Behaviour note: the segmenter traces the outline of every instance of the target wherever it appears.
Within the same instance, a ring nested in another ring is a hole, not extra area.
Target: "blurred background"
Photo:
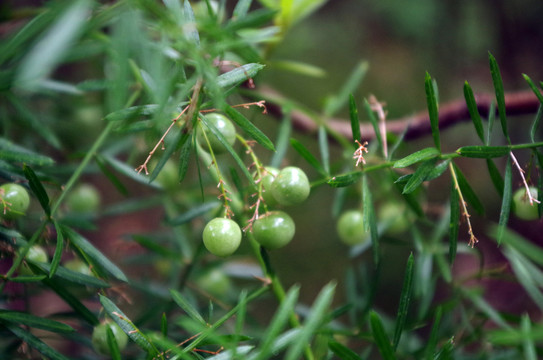
[[[257,85],[268,84],[287,97],[321,114],[326,98],[338,91],[360,61],[366,61],[370,67],[355,95],[360,109],[363,99],[372,94],[385,103],[389,119],[404,117],[426,109],[424,78],[426,71],[437,81],[440,103],[462,99],[464,81],[468,81],[475,92],[492,93],[493,89],[488,62],[488,52],[492,53],[499,63],[506,93],[528,89],[523,72],[539,83],[543,78],[541,60],[543,56],[543,2],[539,0],[470,1],[466,0],[331,0],[315,13],[289,30],[284,40],[270,52],[270,64],[255,80]],[[301,300],[310,303],[325,284],[334,279],[339,283],[338,304],[345,290],[345,272],[371,262],[370,250],[358,255],[339,242],[331,207],[339,191],[325,185],[315,187],[307,202],[288,210],[296,222],[297,232],[295,241],[270,255],[286,287],[298,282],[302,287]],[[454,269],[464,275],[476,270],[482,257],[486,267],[503,262],[496,250],[496,245],[488,236],[488,224],[498,222],[501,200],[493,188],[483,161],[471,160],[457,162],[486,207],[486,215],[473,214],[472,221],[479,241],[475,251],[466,255],[468,238],[465,224],[461,225],[459,242],[460,254]],[[121,240],[127,228],[133,233],[150,231],[164,219],[158,206],[149,212],[141,212],[122,218],[101,217],[98,223],[100,233],[90,230],[85,234],[120,261],[125,261],[125,249],[110,245],[126,244]],[[396,309],[406,260],[414,245],[407,230],[392,236],[385,235],[385,258],[396,259],[389,268],[383,269],[377,303],[392,314]],[[86,123],[84,113],[78,115],[84,122],[73,123],[71,104],[65,103],[57,109],[59,130],[66,137],[66,146],[85,152],[100,129],[95,122],[95,112]],[[39,1],[5,0],[0,5],[0,39],[6,36],[18,26],[17,17],[23,19]],[[463,145],[480,143],[468,121],[442,133],[443,151],[451,151]],[[431,182],[426,195],[431,221],[436,221],[444,211],[440,207],[432,214],[432,205],[446,204],[449,194],[449,177]],[[75,82],[100,72],[100,66],[89,61],[64,67],[58,72],[60,77]],[[321,76],[305,76],[274,67],[274,61],[298,61],[313,65],[323,70]],[[531,115],[508,119],[513,143],[528,142],[528,130],[533,119]],[[541,222],[526,223],[511,217],[511,225],[529,239],[543,245]],[[104,178],[89,176],[86,180],[95,183],[101,191],[106,204],[123,199]],[[379,177],[374,177],[375,189],[374,200],[378,208],[385,203],[400,201],[399,192],[379,188]],[[271,116],[257,116],[255,110],[254,121],[274,140],[280,123]],[[433,144],[429,136],[409,143],[399,149],[397,158]],[[314,181],[318,176],[293,149],[289,148],[286,163],[302,167]],[[314,134],[292,133],[295,137],[318,156],[318,145]],[[342,160],[346,156],[338,145],[330,143],[331,160]],[[360,186],[346,192],[353,199],[344,208],[359,206],[358,195]],[[500,293],[499,287],[493,286],[498,295],[493,299],[507,305],[509,287]],[[530,161],[530,151],[519,151],[516,155],[522,166]],[[155,139],[151,135],[146,143],[137,143],[143,157]],[[145,194],[149,189],[130,183],[132,193]],[[424,236],[428,236],[426,224],[417,222],[416,226]],[[102,99],[78,99],[82,105],[96,103]],[[513,188],[520,187],[519,176],[515,171]],[[245,247],[237,256],[242,261],[249,252]],[[343,108],[337,116],[348,119],[348,110]],[[237,2],[226,0],[226,6],[231,9]],[[503,169],[504,162],[496,161],[498,168]],[[49,107],[38,99],[37,106]],[[359,110],[362,121],[366,121],[364,112]],[[517,303],[519,308],[527,307],[526,303]],[[140,249],[135,246],[134,254],[140,254]],[[501,131],[496,123],[495,133]],[[262,154],[264,160],[272,155]],[[198,237],[196,232],[187,236]]]

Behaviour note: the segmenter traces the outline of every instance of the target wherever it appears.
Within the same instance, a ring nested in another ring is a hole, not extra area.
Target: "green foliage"
[[[476,95],[466,80],[463,85],[465,112],[473,122],[462,141],[448,135],[441,123],[437,82],[426,72],[424,82],[429,125],[425,141],[409,142],[410,129],[387,131],[386,112],[375,98],[358,99],[357,91],[369,71],[369,63],[358,60],[344,83],[315,110],[268,90],[259,76],[272,68],[318,78],[324,75],[319,67],[284,58],[276,49],[290,34],[289,30],[323,6],[324,0],[197,1],[155,0],[104,2],[79,1],[51,2],[17,13],[0,48],[0,196],[3,211],[0,226],[0,358],[17,358],[24,349],[30,358],[99,359],[102,352],[116,359],[386,359],[410,359],[537,358],[542,356],[543,326],[543,247],[529,230],[541,225],[543,145],[539,132],[543,110],[541,83],[522,75],[539,108],[528,127],[516,129],[510,119],[503,80],[496,58],[489,53],[489,71],[495,95],[485,124]],[[509,293],[486,292],[493,286],[489,279],[505,282],[522,302],[522,309],[509,308]],[[220,113],[231,122],[228,133],[214,123],[209,113]],[[537,189],[523,204],[515,189]],[[316,268],[331,278],[304,278]],[[392,231],[391,219],[400,217],[406,225]],[[101,329],[99,344],[93,349],[93,328]],[[91,181],[99,189],[83,193],[79,191]],[[492,131],[496,114],[503,132]],[[318,248],[324,249],[325,259],[313,257]],[[348,114],[343,124],[330,118]],[[116,323],[115,330],[99,324]],[[490,255],[501,263],[485,262]],[[23,199],[11,197],[14,188]],[[373,129],[373,137],[360,129]],[[44,249],[37,259],[34,249]]]

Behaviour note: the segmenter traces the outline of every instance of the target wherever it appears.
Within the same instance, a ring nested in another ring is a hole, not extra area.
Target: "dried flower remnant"
[[[366,162],[364,158],[364,153],[368,153],[368,148],[367,150],[366,145],[368,145],[368,142],[361,143],[357,140],[354,141],[360,146],[356,149],[353,155],[353,159],[357,159],[355,166],[357,166],[361,163],[366,165]]]

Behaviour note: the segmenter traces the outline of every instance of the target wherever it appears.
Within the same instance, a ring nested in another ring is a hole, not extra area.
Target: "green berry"
[[[295,224],[292,218],[286,213],[282,211],[272,211],[260,217],[254,222],[252,230],[255,240],[260,243],[264,247],[270,249],[277,249],[282,247],[289,243],[293,239],[295,232]]]
[[[538,209],[538,204],[535,202],[531,204],[528,197],[526,189],[524,187],[519,189],[515,192],[513,196],[514,205],[514,212],[517,217],[521,219],[529,221],[531,220],[535,220],[539,218]],[[537,199],[538,197],[538,192],[537,188],[533,187],[529,187],[532,198]]]
[[[385,225],[385,231],[390,235],[397,235],[406,231],[410,224],[410,218],[404,209],[402,205],[390,202],[382,205],[379,209],[378,214],[378,218],[381,223]]]
[[[121,351],[127,346],[128,337],[124,331],[114,322],[106,322],[95,326],[92,335],[92,343],[94,348],[97,353],[104,355],[110,355],[110,349],[108,345],[107,336],[107,328],[109,327],[113,333],[116,340],[119,351]]]
[[[84,262],[79,259],[75,258],[64,263],[64,267],[72,271],[85,275],[90,276],[94,276],[89,266]]]
[[[273,197],[276,199],[279,204],[287,206],[299,204],[306,200],[310,192],[310,186],[309,181],[305,173],[299,167],[286,167],[279,172],[272,184],[271,188]]]
[[[232,285],[232,283],[228,275],[224,274],[226,273],[215,267],[199,276],[197,279],[197,283],[200,288],[210,294],[216,297],[224,297],[228,292]]]
[[[277,201],[272,193],[272,185],[275,179],[279,173],[278,169],[271,167],[265,167],[264,172],[262,179],[262,185],[263,191],[262,196],[267,206],[273,206],[277,205]]]
[[[68,195],[66,201],[67,207],[72,211],[76,213],[80,213],[87,214],[96,212],[99,208],[101,203],[101,197],[99,192],[93,185],[84,183],[79,185],[72,190]]]
[[[239,225],[233,220],[225,218],[215,218],[206,225],[203,232],[203,241],[205,246],[212,254],[223,257],[230,255],[236,251],[241,242],[242,234]]]
[[[17,218],[25,214],[29,206],[30,202],[30,198],[28,193],[26,189],[22,186],[18,184],[12,183],[8,183],[0,186],[0,196],[2,208],[1,217],[9,220]]]
[[[49,259],[48,255],[44,248],[38,245],[34,245],[30,247],[25,257],[26,260],[35,263],[48,263]],[[24,262],[19,266],[19,273],[22,275],[33,275],[33,273],[29,266]]]
[[[236,138],[236,130],[232,122],[224,115],[217,113],[213,113],[205,115],[206,120],[214,126],[223,136],[228,144],[232,146],[234,145]],[[205,137],[206,136],[209,141],[211,148],[215,154],[220,154],[226,152],[226,148],[212,131],[202,124],[202,126],[197,136],[198,142],[202,145],[204,149],[207,149],[207,143]]]
[[[337,223],[337,232],[342,242],[348,245],[354,245],[363,243],[369,239],[369,234],[366,232],[364,224],[363,215],[361,211],[357,210],[348,210],[341,215]]]

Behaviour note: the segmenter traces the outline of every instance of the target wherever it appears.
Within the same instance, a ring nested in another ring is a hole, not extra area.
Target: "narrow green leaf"
[[[272,353],[272,347],[277,338],[287,323],[293,311],[300,292],[299,286],[292,286],[289,290],[280,305],[266,330],[266,332],[262,338],[263,340],[259,347],[259,353],[254,360],[262,360],[269,359]]]
[[[54,127],[44,126],[43,121],[40,119],[30,110],[32,108],[27,104],[23,103],[23,102],[20,98],[15,96],[11,92],[6,92],[4,95],[11,103],[15,108],[21,116],[20,117],[21,121],[28,127],[32,128],[35,134],[43,138],[51,145],[56,149],[60,149],[61,145],[60,141],[55,133],[52,129]]]
[[[480,214],[484,214],[484,208],[481,202],[471,187],[463,174],[459,168],[454,164],[453,164],[457,178],[459,186],[465,200],[473,207],[476,212]]]
[[[473,92],[470,86],[467,81],[464,84],[464,95],[470,116],[474,125],[476,132],[480,139],[484,142],[484,131],[483,126],[474,96]]]
[[[66,290],[66,286],[65,282],[54,279],[56,278],[50,279],[46,277],[43,280],[44,285],[51,289],[62,299],[83,319],[93,326],[98,324],[99,321],[95,314],[92,312],[73,295]]]
[[[102,154],[102,158],[107,164],[120,173],[137,182],[154,188],[160,188],[160,185],[153,183],[149,183],[148,177],[142,173],[140,173],[133,168],[124,163],[109,155]]]
[[[508,246],[504,250],[505,255],[509,261],[516,278],[530,297],[539,308],[543,308],[543,294],[541,291],[541,281],[537,282],[534,276],[543,277],[540,270],[534,267],[532,263],[514,249]],[[537,269],[538,274],[533,273],[532,269]]]
[[[539,107],[530,131],[530,137],[532,142],[536,141],[535,136],[536,138],[537,131],[542,118],[543,118],[543,105],[540,105]]]
[[[488,303],[480,293],[476,293],[470,289],[460,289],[462,296],[470,300],[477,309],[483,313],[491,320],[497,325],[505,329],[512,329],[502,316],[492,305]]]
[[[375,136],[378,143],[378,147],[383,150],[383,141],[386,141],[386,139],[382,139],[381,132],[379,126],[379,121],[375,115],[374,111],[372,109],[370,104],[367,99],[364,99],[364,105],[366,112],[374,130]]]
[[[377,223],[375,211],[373,204],[372,197],[369,186],[367,176],[364,176],[362,180],[363,211],[363,215],[365,227],[366,231],[369,231],[371,237],[373,258],[375,267],[377,267],[380,261],[379,236],[377,227]]]
[[[78,0],[72,2],[53,24],[41,37],[23,59],[18,69],[15,82],[17,87],[31,91],[35,90],[44,79],[49,76],[60,62],[68,49],[80,35],[86,22],[86,18],[91,9],[91,5],[89,1]]]
[[[356,171],[352,172],[332,177],[331,179],[327,181],[327,184],[334,188],[338,188],[345,187],[349,186],[357,182],[364,174],[363,172],[359,171]]]
[[[330,340],[328,343],[328,347],[339,359],[344,360],[362,360],[362,358],[356,353],[352,350],[350,349],[346,346],[336,341]]]
[[[428,360],[433,360],[434,355],[436,352],[437,348],[438,336],[438,332],[441,320],[442,314],[442,307],[438,306],[435,313],[434,323],[428,340],[426,350],[425,349],[426,354],[425,358]]]
[[[534,342],[531,336],[532,330],[531,320],[528,313],[524,313],[521,318],[521,331],[524,335],[523,347],[524,355],[524,360],[537,360],[536,347]]]
[[[62,257],[62,255],[64,248],[64,237],[58,223],[54,220],[53,221],[54,226],[57,234],[57,240],[54,255],[51,262],[50,267],[49,276],[50,278],[54,276],[59,265]]]
[[[491,138],[494,124],[495,122],[496,111],[494,102],[491,102],[490,105],[488,115],[488,123],[486,136],[485,145],[490,145]]]
[[[249,63],[236,68],[232,70],[217,77],[217,85],[222,88],[234,86],[253,78],[257,73],[266,66],[260,64],[254,63]]]
[[[384,329],[383,325],[379,316],[374,310],[370,310],[370,323],[373,337],[379,351],[381,355],[383,360],[392,360],[396,359],[394,351],[389,338]]]
[[[487,159],[486,162],[490,177],[495,188],[500,196],[501,197],[503,196],[504,182],[502,177],[498,169],[495,164],[491,159]]]
[[[95,157],[96,164],[97,164],[100,170],[108,179],[114,186],[120,194],[124,195],[128,195],[128,191],[125,185],[118,178],[113,172],[108,169],[104,161],[98,153]]]
[[[236,4],[236,5],[233,12],[233,18],[242,18],[246,16],[248,12],[252,2],[252,0],[239,0]]]
[[[441,162],[434,167],[426,176],[423,180],[424,181],[430,181],[435,179],[441,176],[445,171],[448,167],[451,160],[447,158],[447,160]],[[404,185],[413,177],[413,174],[408,174],[397,178],[395,182],[395,183],[403,186]]]
[[[229,31],[237,31],[241,29],[252,28],[257,28],[262,26],[271,21],[277,13],[277,10],[263,9],[259,9],[249,13],[242,17],[237,17],[228,22],[225,29]]]
[[[434,360],[451,360],[454,358],[453,353],[454,348],[455,340],[454,336],[447,341],[437,353],[434,358]]]
[[[323,68],[304,62],[288,60],[277,60],[271,62],[272,66],[276,69],[284,72],[288,71],[297,74],[311,77],[316,78],[324,78],[327,73]],[[273,39],[273,37],[280,30],[276,28],[271,28],[273,29],[267,30],[271,33],[269,37]]]
[[[439,121],[438,109],[438,105],[437,100],[432,81],[430,74],[426,71],[425,82],[425,87],[427,102],[429,117],[431,125],[432,136],[434,141],[435,146],[438,151],[441,149],[440,144]]]
[[[17,162],[41,166],[47,166],[52,165],[56,162],[53,159],[47,156],[36,153],[25,148],[21,146],[15,144],[8,140],[4,138],[0,138],[0,159],[5,160],[3,161]]]
[[[187,173],[192,147],[193,132],[191,132],[185,140],[181,147],[180,153],[179,164],[178,177],[179,183],[183,181]]]
[[[518,346],[522,345],[525,340],[527,336],[532,340],[539,343],[543,340],[543,326],[536,324],[531,328],[531,332],[527,335],[517,329],[510,329],[504,330],[500,329],[487,332],[489,342],[494,345],[501,346]]]
[[[328,283],[319,293],[310,310],[310,314],[306,319],[304,325],[301,329],[301,331],[297,337],[297,341],[288,349],[285,356],[285,360],[294,360],[299,359],[301,354],[325,318],[328,310],[333,298],[335,289],[335,283]]]
[[[59,265],[55,273],[55,278],[63,279],[63,281],[67,281],[78,284],[90,287],[101,288],[106,288],[110,286],[108,283],[94,276],[88,275],[73,271]],[[50,264],[44,263],[34,263],[36,266],[46,272],[50,273],[51,268]]]
[[[160,110],[160,106],[156,104],[150,104],[146,105],[140,105],[122,109],[112,112],[105,116],[105,121],[119,121],[131,119],[135,118],[139,116],[152,116]]]
[[[163,257],[176,257],[177,259],[178,254],[170,248],[163,246],[158,243],[155,238],[148,236],[135,234],[130,237],[137,243],[151,252],[155,254],[161,255]]]
[[[121,281],[127,282],[128,280],[125,274],[112,262],[108,258],[92,245],[89,241],[79,234],[73,230],[66,226],[62,225],[61,228],[64,235],[68,238],[72,245],[78,248],[80,252],[91,259],[94,263],[94,264],[98,265],[109,273],[117,279]]]
[[[519,234],[510,229],[506,229],[503,234],[502,243],[507,245],[513,248],[520,253],[543,267],[543,248],[526,239]],[[498,227],[493,227],[491,234],[497,238]]]
[[[404,187],[402,193],[407,194],[412,192],[417,189],[433,170],[434,170],[437,159],[433,158],[425,161],[419,166],[412,176]]]
[[[160,172],[176,150],[180,146],[184,145],[187,140],[188,140],[192,133],[185,133],[182,128],[176,132],[174,137],[169,140],[165,145],[165,148],[160,158],[155,167],[152,171],[148,179],[149,183],[153,182],[159,174]],[[185,129],[186,123],[183,126]]]
[[[4,324],[8,329],[19,338],[23,340],[26,343],[32,348],[36,350],[43,355],[48,359],[57,360],[70,360],[43,342],[38,338],[29,332],[22,328],[17,325],[11,324]]]
[[[170,293],[175,303],[182,309],[194,320],[204,326],[207,326],[207,322],[205,320],[200,314],[196,308],[180,293],[174,289],[170,289]]]
[[[192,40],[196,45],[200,46],[200,38],[196,24],[195,16],[191,6],[188,0],[184,0],[184,17],[185,23],[183,27],[183,31],[187,39]]]
[[[293,148],[314,168],[324,177],[328,176],[324,168],[314,155],[302,144],[297,140],[291,137],[290,142]]]
[[[76,331],[72,327],[66,324],[56,321],[26,313],[8,310],[0,309],[0,320],[7,321],[16,325],[19,324],[26,325],[33,328],[37,328],[56,333],[70,333]]]
[[[465,146],[456,150],[456,153],[464,157],[489,159],[491,158],[502,157],[508,154],[510,150],[508,146]]]
[[[324,113],[326,117],[330,117],[337,113],[349,100],[350,94],[354,93],[365,76],[369,67],[367,62],[364,61],[357,64],[340,90],[337,95],[328,97],[325,102],[324,109]]]
[[[151,342],[149,340],[132,322],[111,300],[101,294],[99,295],[100,301],[106,312],[110,317],[140,348],[147,352],[147,354],[153,356],[157,354],[158,352]]]
[[[407,156],[395,162],[393,168],[403,168],[411,165],[428,159],[433,158],[439,155],[439,150],[433,147],[429,147],[418,151]]]
[[[322,162],[325,173],[328,175],[330,171],[330,156],[328,143],[329,143],[328,139],[328,135],[326,129],[322,124],[320,127],[319,125],[318,136],[318,140],[321,157]]]
[[[226,106],[224,110],[226,114],[252,138],[265,148],[271,151],[275,151],[275,148],[273,144],[266,135],[244,116],[236,110],[229,106]]]
[[[498,111],[502,128],[503,133],[508,142],[511,143],[508,132],[507,123],[506,113],[505,98],[502,77],[496,60],[494,56],[489,52],[489,59],[491,74],[495,91],[498,108]]]
[[[409,308],[412,290],[412,282],[414,269],[413,265],[414,261],[413,253],[411,253],[408,259],[405,271],[404,280],[397,314],[394,334],[393,341],[393,349],[396,350],[398,346],[405,324],[407,317],[408,308]]]
[[[107,344],[110,351],[110,357],[114,360],[121,360],[120,352],[118,344],[115,336],[112,330],[108,325],[106,328],[106,330]]]
[[[510,213],[512,197],[512,170],[511,159],[508,157],[506,161],[506,165],[504,177],[504,186],[502,202],[500,213],[498,232],[497,238],[498,244],[501,244],[508,221]]]
[[[206,202],[198,206],[193,207],[184,213],[172,219],[168,219],[168,223],[173,226],[177,226],[182,225],[194,219],[220,207],[222,202],[218,201],[212,201],[210,202]]]
[[[49,218],[51,214],[49,197],[43,186],[34,171],[28,166],[24,163],[23,170],[25,176],[29,182],[30,187],[38,199],[44,211]]]
[[[449,234],[449,263],[452,267],[456,256],[458,235],[459,231],[460,213],[459,195],[453,181],[451,181],[450,198],[450,211]]]
[[[163,337],[167,337],[168,335],[168,320],[166,314],[167,313],[163,313],[161,319],[161,333]]]
[[[289,143],[290,135],[292,130],[291,113],[291,109],[282,109],[284,116],[279,127],[278,133],[275,144],[276,144],[276,151],[273,155],[270,164],[271,167],[280,168],[282,161],[283,161],[289,147]]]
[[[352,93],[349,96],[349,110],[351,126],[353,140],[360,140],[361,138],[360,125],[358,115],[358,111],[354,97]],[[352,145],[356,148],[358,146],[355,144]]]
[[[0,64],[3,64],[9,58],[21,54],[23,49],[22,46],[26,46],[29,42],[39,34],[44,32],[46,27],[51,23],[58,14],[60,9],[52,7],[44,11],[41,12],[32,18],[27,22],[12,36],[6,38],[0,46]]]
[[[530,87],[538,99],[541,104],[542,106],[543,104],[543,95],[541,92],[533,82],[529,76],[525,74],[522,74],[522,75],[526,81],[527,81]]]

